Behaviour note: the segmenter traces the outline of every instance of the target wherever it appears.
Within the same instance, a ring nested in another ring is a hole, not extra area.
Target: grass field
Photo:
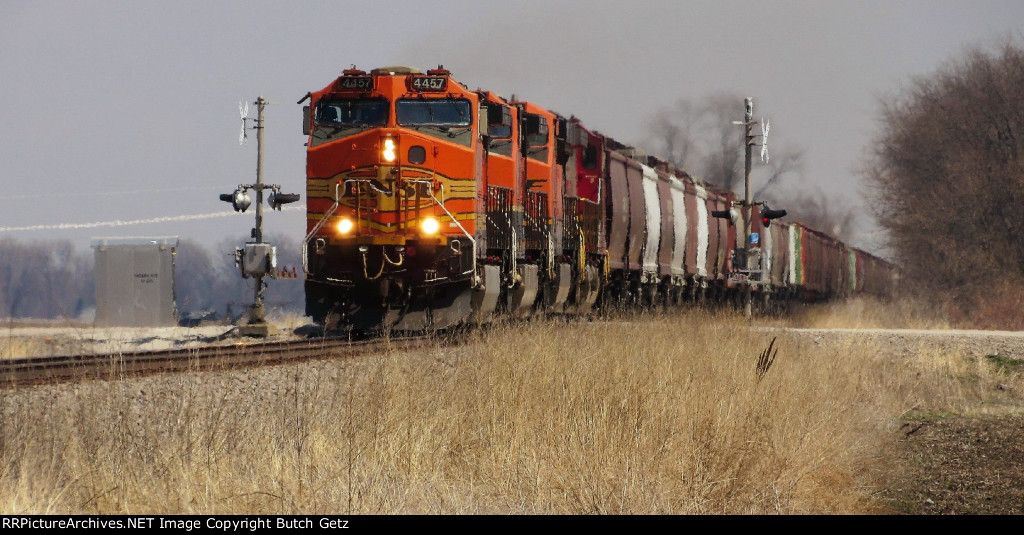
[[[472,334],[455,346],[439,339],[432,348],[413,354],[390,350],[358,361],[326,361],[246,371],[193,374],[0,391],[0,513],[253,514],[257,513],[432,514],[858,514],[878,511],[877,491],[885,452],[896,438],[900,419],[917,412],[991,410],[1004,401],[1018,401],[1024,385],[1020,372],[995,360],[928,348],[897,355],[871,340],[848,336],[825,340],[759,328],[779,320],[747,322],[731,312],[692,311],[674,314],[566,322],[550,321],[503,325]],[[785,324],[806,326],[913,326],[915,312],[858,300],[838,307],[796,310]]]

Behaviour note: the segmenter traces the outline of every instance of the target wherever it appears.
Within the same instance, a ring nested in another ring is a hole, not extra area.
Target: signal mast
[[[761,206],[762,227],[767,231],[772,220],[787,215],[787,211],[782,209],[770,209],[764,201],[753,202],[751,191],[752,148],[756,144],[753,126],[759,122],[753,119],[753,99],[749,97],[745,99],[745,117],[743,121],[733,121],[732,124],[744,126],[743,138],[745,149],[745,172],[744,176],[745,194],[743,201],[734,201],[733,205],[740,205],[743,222],[743,246],[734,250],[734,257],[740,268],[735,271],[740,276],[732,280],[743,285],[745,315],[748,320],[752,317],[752,284],[764,285],[765,279],[765,271],[760,246],[760,235],[751,231],[753,205]],[[764,163],[769,160],[767,142],[770,125],[769,121],[762,118],[760,122],[761,126],[761,158]],[[712,210],[713,217],[734,220],[734,210]]]
[[[243,278],[255,277],[254,301],[249,308],[248,322],[244,325],[238,327],[238,331],[241,335],[255,337],[266,337],[276,333],[276,329],[266,322],[263,295],[265,288],[264,277],[276,278],[276,248],[263,241],[263,190],[272,190],[266,200],[271,208],[280,211],[282,205],[298,201],[301,195],[281,192],[281,186],[275,184],[265,185],[263,178],[263,164],[264,110],[268,102],[261,95],[255,102],[258,112],[253,129],[257,130],[257,175],[255,184],[239,184],[234,192],[220,195],[220,200],[231,203],[236,212],[245,212],[252,202],[248,193],[250,189],[256,192],[255,226],[251,230],[252,241],[235,250],[235,261],[241,272]],[[238,105],[242,125],[239,140],[240,146],[247,139],[246,126],[248,103]]]

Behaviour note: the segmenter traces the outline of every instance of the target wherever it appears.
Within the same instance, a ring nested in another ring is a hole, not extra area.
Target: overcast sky
[[[652,114],[682,98],[695,99],[723,92],[754,97],[756,116],[771,119],[770,148],[804,150],[806,187],[818,187],[844,202],[862,206],[857,167],[874,132],[878,99],[904,88],[912,77],[930,74],[971,45],[987,45],[1024,32],[1023,1],[675,1],[333,1],[329,2],[181,1],[0,1],[0,237],[29,241],[68,238],[85,249],[93,236],[176,236],[210,247],[230,239],[241,243],[254,223],[253,210],[237,215],[217,196],[256,179],[256,136],[240,147],[238,103],[262,95],[273,104],[266,111],[265,181],[305,196],[300,97],[324,86],[345,68],[407,65],[426,70],[442,63],[462,83],[535,102],[627,143],[643,146]],[[265,233],[301,237],[305,230],[302,209],[265,213]],[[878,240],[870,224],[863,224],[854,243],[870,250]]]

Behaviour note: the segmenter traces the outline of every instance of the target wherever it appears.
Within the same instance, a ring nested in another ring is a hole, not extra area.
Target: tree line
[[[975,46],[929,75],[914,78],[903,90],[880,101],[879,128],[864,170],[879,225],[888,232],[890,250],[904,272],[903,285],[946,305],[947,309],[977,323],[997,323],[1004,327],[1024,328],[1020,305],[1024,296],[1024,149],[1024,48],[1018,38],[989,46]]]
[[[95,310],[95,252],[77,250],[72,242],[67,240],[22,242],[12,238],[0,239],[0,318],[60,319],[90,321]],[[174,255],[175,297],[180,317],[239,317],[254,298],[254,279],[243,279],[235,264],[234,251],[245,240],[228,238],[209,249],[189,240],[180,240]],[[300,240],[281,235],[270,235],[264,240],[276,246],[278,267],[296,268],[297,279],[268,280],[264,300],[268,309],[302,313],[304,306]]]

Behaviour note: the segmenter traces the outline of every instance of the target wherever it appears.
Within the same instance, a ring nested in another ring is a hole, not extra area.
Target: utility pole
[[[742,235],[737,237],[737,246],[734,252],[734,273],[730,277],[730,281],[743,285],[744,312],[748,320],[752,318],[752,287],[755,283],[760,285],[762,291],[767,292],[770,281],[765,279],[766,267],[765,256],[761,250],[761,243],[766,243],[768,229],[772,220],[787,215],[786,210],[773,210],[768,208],[766,201],[756,202],[752,199],[751,171],[752,167],[752,150],[756,144],[753,126],[758,122],[753,120],[753,99],[748,97],[745,101],[745,116],[743,121],[732,121],[732,124],[742,125],[744,129],[743,142],[745,147],[744,200],[732,203],[732,205],[740,204],[740,215],[743,219]],[[761,235],[752,233],[752,224],[753,208],[756,204],[761,206],[762,231],[766,234],[763,241]],[[761,119],[761,160],[768,162],[767,139],[769,128],[768,121]],[[712,210],[711,215],[717,218],[726,218],[735,222],[734,210]],[[754,245],[758,246],[755,252]]]
[[[250,234],[254,241],[236,249],[235,259],[243,278],[254,277],[255,283],[253,304],[248,307],[249,311],[247,323],[239,327],[239,333],[245,336],[266,337],[276,333],[276,329],[266,322],[263,295],[265,289],[264,276],[276,277],[276,249],[263,241],[263,193],[266,188],[272,190],[267,200],[272,209],[280,210],[282,205],[299,200],[299,194],[289,194],[281,193],[281,186],[274,184],[268,185],[264,183],[263,169],[264,157],[263,147],[264,137],[264,111],[268,103],[261,95],[255,102],[258,113],[254,128],[257,132],[257,176],[255,184],[240,184],[233,193],[220,195],[221,200],[232,203],[235,211],[243,212],[252,204],[247,192],[251,189],[256,191],[256,205],[255,224]],[[242,123],[242,131],[239,139],[241,145],[245,139],[245,124],[248,107],[239,107]]]
[[[753,126],[753,101],[749,96],[745,101],[745,116],[743,124],[744,129],[745,163],[744,173],[745,193],[742,210],[744,221],[743,243],[745,252],[744,259],[744,267],[748,272],[748,277],[744,286],[744,299],[745,315],[748,320],[752,318],[752,294],[750,276],[755,267],[751,265],[753,255],[750,254],[751,244],[750,240],[752,224],[753,204],[751,189],[752,148],[754,143]]]
[[[763,205],[762,215],[765,220],[762,228],[766,230],[770,224],[770,219],[785,216],[785,210],[768,210],[764,202],[755,202],[752,198],[751,172],[752,168],[752,149],[756,145],[753,127],[757,122],[753,120],[753,100],[749,96],[745,101],[745,115],[743,121],[733,121],[732,124],[744,126],[743,141],[745,149],[744,164],[744,197],[742,201],[734,202],[733,205],[740,204],[740,215],[743,219],[742,235],[737,238],[737,246],[734,257],[738,276],[735,281],[743,286],[744,313],[747,319],[752,318],[752,287],[754,283],[764,285],[764,267],[760,248],[761,236],[752,233],[753,205]],[[762,130],[761,157],[763,161],[767,161],[767,136],[769,127],[767,121],[762,120]],[[711,212],[714,217],[733,220],[733,210],[719,210]],[[755,255],[754,245],[758,245]]]
[[[257,133],[257,158],[256,181],[253,188],[257,191],[256,202],[255,227],[253,229],[252,236],[258,246],[263,243],[262,235],[263,215],[263,190],[264,186],[263,173],[264,154],[263,150],[264,132],[264,112],[266,105],[266,100],[260,95],[256,101],[257,109],[257,119],[254,127]],[[266,337],[273,333],[273,327],[265,321],[265,306],[263,301],[264,285],[263,281],[264,273],[258,272],[255,275],[254,301],[250,308],[249,321],[241,330],[243,335]]]

